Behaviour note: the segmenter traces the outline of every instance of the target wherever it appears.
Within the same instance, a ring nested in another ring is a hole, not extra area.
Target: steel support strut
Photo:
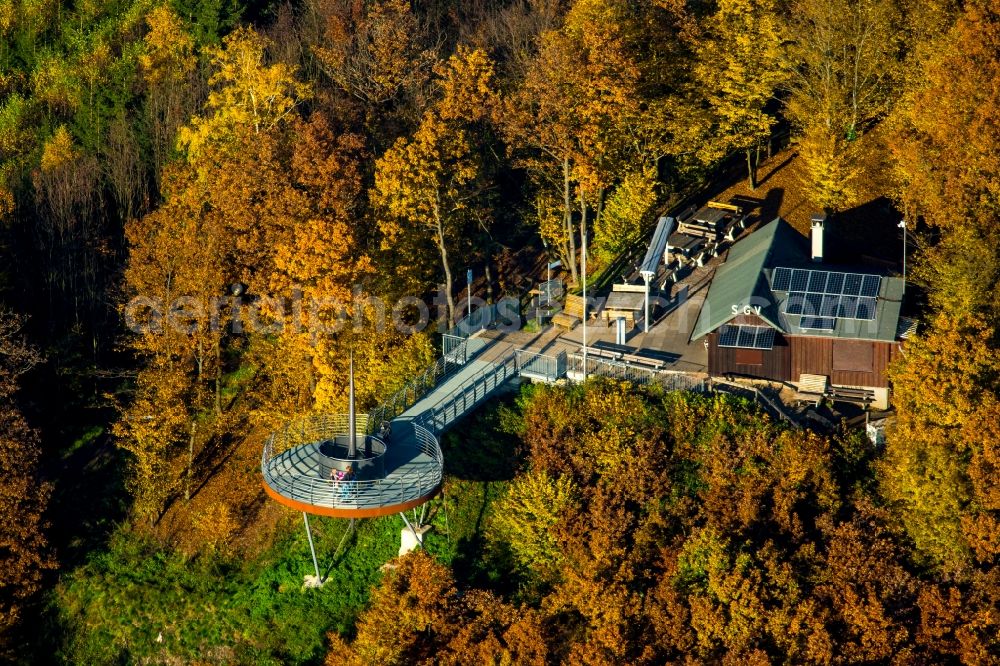
[[[310,548],[313,563],[316,576],[317,583],[321,583],[322,580],[318,565],[318,562],[312,537],[307,513],[303,511],[303,517],[308,541]]]
[[[421,538],[419,534],[407,518],[405,512],[400,512],[406,526],[413,534],[418,544],[421,548],[425,548]]]

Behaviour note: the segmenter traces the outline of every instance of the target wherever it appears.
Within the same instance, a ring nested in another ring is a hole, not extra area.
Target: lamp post
[[[904,217],[897,225],[903,229],[903,249],[902,260],[903,292],[905,295],[906,281],[906,265],[907,243],[907,223]]]
[[[583,380],[586,381],[588,372],[587,363],[587,312],[588,306],[586,285],[587,287],[587,241],[586,218],[584,215],[582,237],[582,246],[583,302],[583,311],[582,315],[583,323]]]
[[[473,278],[473,272],[470,267],[467,271],[467,291],[468,313],[469,321],[471,326],[472,303],[471,300],[471,285]]]

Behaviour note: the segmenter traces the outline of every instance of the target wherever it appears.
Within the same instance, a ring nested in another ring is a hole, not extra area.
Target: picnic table
[[[681,255],[686,258],[689,258],[704,246],[707,241],[704,237],[694,236],[683,233],[674,233],[669,240],[669,248],[672,255],[677,254]],[[673,261],[674,257],[669,257],[670,261]]]
[[[625,319],[629,325],[634,325],[637,314],[643,312],[645,303],[645,296],[644,292],[628,291],[612,291],[605,302],[602,317],[609,322],[619,318]]]

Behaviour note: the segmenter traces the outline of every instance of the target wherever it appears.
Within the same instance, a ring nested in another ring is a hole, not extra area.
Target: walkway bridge
[[[331,455],[330,447],[339,440],[348,439],[346,418],[321,416],[294,421],[268,438],[261,460],[265,491],[274,499],[301,512],[348,518],[371,517],[399,513],[429,501],[441,488],[444,463],[438,439],[442,432],[513,379],[521,377],[550,384],[564,379],[583,379],[583,362],[572,346],[552,332],[534,335],[523,333],[501,334],[481,331],[451,346],[437,362],[356,423],[358,448],[370,455],[351,461]],[[691,375],[651,369],[607,359],[589,357],[586,375],[604,375],[640,383],[661,382],[671,389],[703,390],[704,381]],[[363,466],[349,481],[330,478],[330,473],[359,460]]]

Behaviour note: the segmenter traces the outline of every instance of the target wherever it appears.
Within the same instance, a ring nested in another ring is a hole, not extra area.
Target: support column
[[[315,572],[315,580],[310,583],[308,575],[306,583],[307,587],[318,587],[322,586],[322,579],[318,565],[318,562],[312,537],[307,513],[303,511],[303,517],[308,541]]]
[[[649,332],[650,326],[650,281],[653,275],[644,271],[642,274],[645,284],[644,305],[644,332]]]
[[[423,539],[423,534],[429,530],[431,526],[414,527],[408,519],[405,512],[399,512],[406,526],[401,532],[401,544],[398,556],[402,556],[418,547],[424,548]]]

